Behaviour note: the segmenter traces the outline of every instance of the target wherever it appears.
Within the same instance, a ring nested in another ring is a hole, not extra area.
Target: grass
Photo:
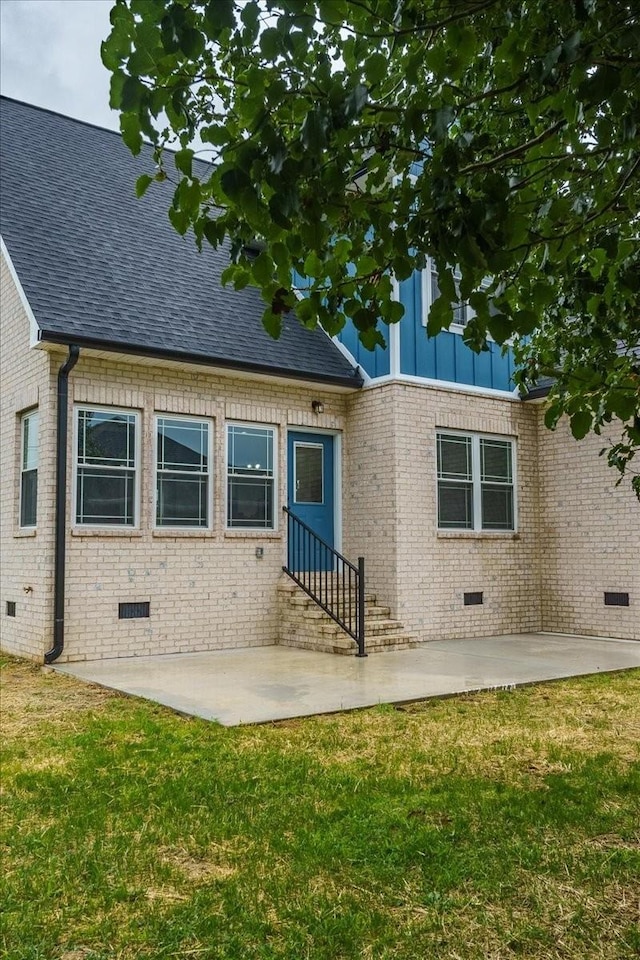
[[[3,924],[0,942],[5,960],[169,960],[352,960],[631,958],[640,953],[640,670],[426,703],[400,710],[384,708],[258,727],[226,729],[8,659],[3,669]]]

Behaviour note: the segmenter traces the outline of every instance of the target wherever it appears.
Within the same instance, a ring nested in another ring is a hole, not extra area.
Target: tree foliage
[[[490,335],[499,343],[515,339],[522,386],[546,375],[555,378],[547,419],[550,426],[566,413],[577,438],[617,417],[624,425],[622,439],[608,454],[622,474],[640,443],[640,15],[638,0],[404,0],[118,0],[111,13],[112,31],[101,52],[111,75],[111,105],[121,112],[122,137],[135,154],[146,136],[156,145],[157,179],[176,179],[169,217],[180,234],[192,230],[198,244],[231,241],[232,258],[224,280],[240,287],[252,282],[263,292],[265,327],[277,337],[283,314],[293,307],[303,324],[320,323],[333,335],[350,319],[367,347],[384,342],[386,325],[399,321],[403,308],[393,297],[392,278],[406,279],[432,256],[438,269],[441,294],[432,306],[427,326],[431,336],[449,325],[455,300],[468,298],[476,314],[464,337],[478,351]],[[212,166],[194,168],[196,136]],[[260,240],[260,255],[247,257],[246,246]],[[140,195],[153,183],[147,174],[137,181]]]

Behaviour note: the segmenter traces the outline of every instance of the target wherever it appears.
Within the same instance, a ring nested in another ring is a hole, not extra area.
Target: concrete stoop
[[[297,585],[284,573],[278,587],[279,619],[279,645],[342,655],[356,655],[357,643]],[[390,608],[379,604],[375,594],[367,593],[365,597],[365,653],[372,653],[395,651],[419,646],[417,638],[406,633],[402,623],[390,617]]]

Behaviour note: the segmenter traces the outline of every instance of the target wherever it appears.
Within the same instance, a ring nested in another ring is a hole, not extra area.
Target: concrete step
[[[357,643],[310,597],[287,576],[283,575],[278,587],[280,602],[280,632],[279,641],[282,645],[342,655],[356,655]],[[391,607],[378,603],[375,593],[367,593],[365,600],[365,648],[367,653],[376,653],[407,648],[417,645],[418,640],[404,632],[403,623],[390,617]],[[355,594],[352,593],[351,608],[354,614],[357,606]],[[337,588],[334,592],[334,600],[340,594]]]
[[[385,619],[385,620],[365,622],[365,637],[376,637],[391,634],[395,635],[401,633],[403,629],[403,624],[397,620]],[[340,626],[329,617],[328,622],[322,623],[319,628],[322,635],[328,636],[344,632]]]

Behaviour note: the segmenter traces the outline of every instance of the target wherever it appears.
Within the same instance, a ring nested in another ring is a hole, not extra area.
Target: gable
[[[274,342],[261,325],[264,304],[256,290],[223,288],[219,280],[230,259],[227,246],[214,250],[206,244],[199,254],[192,236],[180,237],[167,218],[173,187],[170,182],[154,183],[142,200],[135,197],[135,181],[142,172],[153,173],[152,147],[144,146],[140,158],[132,157],[118,134],[3,97],[0,142],[1,184],[0,232],[35,316],[41,340],[110,349],[356,387],[362,383],[358,373],[322,330],[303,329],[293,315],[286,317],[281,338]],[[201,176],[208,168],[201,163]]]

